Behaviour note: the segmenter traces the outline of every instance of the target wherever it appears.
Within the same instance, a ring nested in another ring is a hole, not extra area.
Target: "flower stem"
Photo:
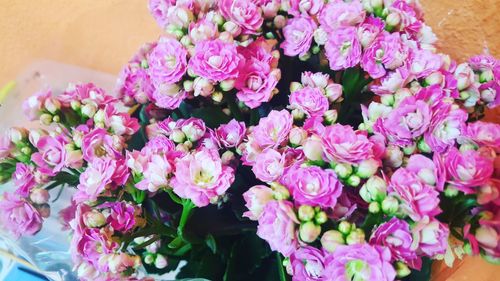
[[[279,277],[281,278],[278,280],[283,281],[287,281],[286,276],[284,270],[282,258],[280,253],[278,252],[276,252],[276,257],[278,269]]]
[[[193,210],[194,210],[195,206],[191,200],[187,199],[183,199],[182,202],[183,207],[182,212],[177,231],[179,236],[184,240],[185,240],[184,235],[184,229],[187,222],[187,221],[191,215]]]

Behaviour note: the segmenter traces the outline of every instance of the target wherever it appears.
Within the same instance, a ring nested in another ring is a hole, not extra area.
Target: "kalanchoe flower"
[[[14,183],[17,187],[16,194],[22,197],[26,197],[29,196],[30,192],[37,184],[36,180],[34,176],[34,167],[23,163],[16,163],[16,169],[12,176]]]
[[[374,156],[374,145],[368,138],[364,132],[360,131],[354,131],[351,127],[338,124],[326,127],[325,131],[321,137],[324,150],[324,155],[327,161],[355,164],[363,160],[371,158]]]
[[[325,54],[329,61],[330,68],[336,71],[345,69],[356,66],[360,62],[362,53],[361,46],[357,36],[356,29],[353,27],[343,27],[330,34],[327,42],[325,46]]]
[[[135,206],[124,202],[118,202],[114,203],[105,204],[104,206],[110,208],[110,214],[107,219],[107,221],[112,228],[117,231],[126,232],[130,230],[134,227],[136,223],[135,216],[139,213]]]
[[[252,187],[242,195],[246,203],[245,204],[248,210],[242,216],[247,217],[252,220],[258,220],[260,217],[264,209],[268,202],[274,200],[274,197],[272,189],[266,186],[262,185],[258,185]]]
[[[295,201],[299,204],[304,204],[312,206],[319,206],[325,208],[331,208],[335,207],[338,198],[342,192],[342,185],[333,170],[329,169],[324,170],[316,166],[306,167],[301,167],[297,164],[286,171],[281,182],[284,185],[289,189]]]
[[[262,12],[258,5],[252,2],[255,1],[237,0],[221,0],[219,4],[220,11],[225,18],[232,21],[241,27],[243,34],[257,34],[262,26],[263,21]]]
[[[326,265],[325,262],[326,257],[324,252],[321,251],[316,248],[309,246],[303,246],[296,250],[290,257],[290,263],[289,267],[291,270],[290,274],[292,275],[292,280],[301,281],[327,280],[327,279],[323,272]]]
[[[299,222],[295,215],[292,203],[288,201],[269,201],[266,205],[258,220],[257,235],[268,242],[271,249],[279,252],[288,258],[298,247],[298,241],[296,235],[296,226]]]
[[[96,200],[98,196],[106,190],[107,186],[112,183],[112,178],[115,172],[116,166],[116,161],[110,158],[95,158],[89,165],[85,171],[80,175],[80,182],[77,188],[79,191],[76,196],[78,202],[89,201]]]
[[[325,5],[319,17],[320,22],[322,27],[326,30],[331,33],[335,33],[339,27],[354,26],[358,24],[363,22],[365,18],[365,12],[361,3],[359,0],[355,0],[350,2],[346,2],[339,0],[335,0]]]
[[[229,123],[222,125],[216,130],[216,134],[221,143],[227,148],[236,147],[241,143],[246,133],[246,127],[244,122],[239,122],[234,119],[229,122]]]
[[[0,218],[0,225],[11,232],[17,239],[22,235],[34,235],[41,229],[43,220],[37,209],[25,200],[20,198],[17,196],[10,193],[4,193],[3,198],[0,202],[0,209],[1,213]]]
[[[149,54],[148,57],[149,71],[152,82],[157,86],[164,84],[171,84],[179,82],[186,72],[187,66],[187,52],[180,42],[174,39],[163,36]]]
[[[66,148],[66,144],[68,144],[68,140],[64,135],[60,135],[56,137],[45,136],[41,137],[37,143],[38,152],[34,153],[31,157],[32,161],[38,166],[38,170],[43,173],[52,176],[59,172],[65,167],[67,166],[67,162],[68,158]]]
[[[53,92],[49,89],[45,89],[47,90],[42,90],[36,93],[32,96],[27,99],[23,104],[23,111],[30,121],[37,119],[41,115],[44,108],[45,101],[51,97],[52,93]]]
[[[399,260],[412,265],[415,269],[420,269],[421,265],[421,261],[417,256],[412,246],[413,241],[412,234],[408,223],[398,218],[392,218],[391,220],[378,226],[374,231],[370,239],[370,244],[387,247],[391,252],[392,261],[396,261]]]
[[[437,255],[444,255],[448,246],[448,237],[450,233],[448,226],[442,223],[435,219],[427,218],[421,221],[420,221],[412,228],[413,238],[414,247],[418,247],[418,251],[434,259]]]
[[[117,158],[121,156],[121,150],[123,146],[123,140],[119,137],[115,135],[111,135],[107,133],[103,128],[97,128],[87,133],[83,138],[82,143],[82,148],[83,156],[84,160],[90,162],[94,160],[92,159],[106,157],[113,158]]]
[[[313,16],[319,14],[322,10],[325,4],[323,0],[286,0],[284,1],[283,1],[282,5],[287,5],[287,12],[295,17],[297,17],[304,13],[306,13],[309,15]]]
[[[371,77],[375,79],[383,77],[386,73],[386,69],[395,69],[401,66],[405,60],[408,52],[405,50],[398,33],[390,34],[386,32],[382,32],[368,48],[364,53],[361,62],[363,68]]]
[[[305,113],[309,116],[315,117],[322,116],[329,108],[329,102],[327,97],[323,94],[319,88],[306,87],[293,92],[292,92],[290,96],[290,109],[298,109]]]
[[[395,280],[396,273],[390,262],[391,260],[391,252],[386,248],[364,244],[353,244],[355,245],[344,246],[342,245],[337,247],[334,253],[327,256],[325,263],[326,265],[324,272],[325,280],[333,281],[354,280],[370,280],[391,281]]]
[[[285,167],[285,160],[284,155],[275,150],[271,148],[268,148],[261,152],[263,153],[258,154],[255,160],[255,164],[253,165],[252,170],[257,179],[266,182],[272,182],[278,180],[283,174]]]
[[[283,34],[285,39],[281,46],[284,51],[284,54],[288,56],[305,56],[308,52],[311,47],[312,42],[313,38],[313,34],[317,26],[313,19],[308,16],[303,16],[299,17],[295,17],[289,20],[286,25],[283,29]]]
[[[500,152],[500,125],[498,124],[491,123],[480,121],[476,121],[478,122],[468,123],[465,135],[463,138],[467,141],[471,141],[477,145],[486,146],[492,147],[494,149],[498,152]]]
[[[465,132],[465,123],[468,117],[466,112],[450,104],[442,103],[434,110],[429,130],[425,133],[424,138],[426,143],[434,152],[443,153],[451,146],[455,144],[458,137]]]
[[[176,170],[172,179],[171,184],[175,193],[181,197],[191,199],[196,206],[201,207],[208,205],[211,201],[224,194],[234,180],[234,170],[230,166],[226,166],[221,163],[221,159],[216,150],[202,150],[187,155],[181,158],[176,161]]]
[[[251,138],[253,137],[257,145],[263,149],[264,148],[269,147],[276,148],[286,140],[291,129],[293,123],[293,119],[289,112],[285,110],[278,111],[272,110],[267,117],[260,119],[259,124],[253,129]]]

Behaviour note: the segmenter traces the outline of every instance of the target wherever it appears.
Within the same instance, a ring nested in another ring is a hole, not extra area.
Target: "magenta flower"
[[[428,104],[421,100],[417,100],[412,97],[408,97],[399,104],[397,108],[391,111],[385,119],[379,118],[374,125],[374,131],[385,136],[390,143],[403,147],[413,144],[415,140],[426,132],[430,125],[432,113]]]
[[[123,146],[122,141],[118,136],[112,136],[107,133],[104,129],[100,128],[96,128],[84,136],[82,142],[82,147],[83,157],[85,161],[92,162],[96,158],[108,157],[113,158],[117,158],[121,156],[121,150]]]
[[[111,227],[115,230],[122,232],[126,232],[130,230],[134,227],[136,222],[135,220],[135,216],[137,212],[134,206],[130,204],[123,202],[113,202],[104,206],[110,209],[110,214],[107,219],[107,221]]]
[[[176,0],[149,0],[148,6],[149,10],[153,17],[162,28],[168,24],[168,9],[176,4]]]
[[[442,103],[434,110],[429,130],[425,133],[424,138],[425,142],[429,145],[434,152],[440,153],[444,153],[449,147],[455,145],[456,139],[464,133],[466,128],[465,123],[468,118],[468,114],[462,109],[454,107],[452,104],[446,103]]]
[[[143,179],[135,185],[139,190],[146,190],[150,192],[155,192],[162,188],[167,188],[169,185],[169,179],[172,175],[174,169],[174,165],[168,160],[166,155],[150,155],[148,160],[143,169]]]
[[[207,40],[211,40],[216,38],[218,34],[218,30],[217,25],[213,22],[205,18],[206,19],[199,20],[196,22],[191,22],[189,25],[189,35],[191,39],[191,40],[194,44],[198,44],[200,42]]]
[[[157,86],[163,84],[171,84],[179,82],[186,72],[187,64],[187,52],[183,45],[178,41],[174,39],[166,37],[162,37],[155,46],[148,56],[149,72],[153,83]]]
[[[289,100],[290,100],[290,109],[298,109],[305,113],[310,117],[321,117],[329,108],[329,103],[328,99],[319,88],[306,87],[291,93]]]
[[[235,82],[235,88],[238,89],[237,98],[251,108],[256,108],[265,102],[269,102],[273,96],[275,88],[281,77],[281,73],[279,69],[271,69],[270,65],[266,62],[259,61],[255,59],[253,59],[246,62]]]
[[[287,12],[295,17],[299,17],[300,15],[305,13],[306,14],[313,16],[319,14],[322,10],[324,6],[325,2],[324,0],[288,0],[289,3],[287,3],[289,6]]]
[[[14,147],[14,145],[10,140],[9,136],[6,134],[4,134],[0,136],[0,160],[4,160],[3,159],[8,157]]]
[[[450,232],[447,225],[440,222],[436,219],[432,218],[433,219],[426,219],[417,223],[412,229],[414,243],[417,243],[419,251],[420,252],[432,258],[433,258],[437,255],[444,255],[448,246],[448,239]]]
[[[239,122],[234,119],[228,123],[223,125],[216,129],[216,133],[217,137],[220,141],[226,148],[237,147],[242,141],[246,133],[246,127],[244,122]]]
[[[38,170],[43,173],[49,175],[53,175],[59,172],[65,167],[67,158],[67,154],[65,146],[69,141],[62,135],[56,137],[42,136],[37,143],[38,152],[32,154],[31,158],[34,163],[38,166]]]
[[[313,19],[308,16],[302,16],[298,17],[295,17],[289,20],[286,25],[283,29],[283,34],[285,39],[281,46],[284,51],[284,54],[288,56],[302,56],[306,55],[311,47],[312,42],[313,38],[313,34],[317,26]]]
[[[34,167],[23,163],[16,163],[16,169],[13,174],[12,178],[16,187],[17,187],[16,194],[21,197],[25,197],[29,196],[31,190],[35,187],[37,183],[35,179],[34,172]]]
[[[410,73],[414,75],[418,78],[426,77],[432,73],[439,70],[443,64],[443,59],[441,56],[430,51],[429,50],[421,49],[416,50],[412,49],[409,57],[410,69]]]
[[[361,45],[365,48],[369,47],[375,40],[378,36],[384,29],[384,21],[383,21],[379,18],[377,18],[370,16],[359,26],[357,31],[358,35]]]
[[[325,261],[325,267],[324,274],[327,278],[324,280],[332,281],[361,280],[394,281],[396,276],[396,273],[390,262],[391,260],[391,254],[388,248],[373,246],[364,243],[345,246],[341,245],[337,247],[334,253],[328,256]]]
[[[252,170],[256,178],[264,182],[271,182],[275,181],[280,178],[283,174],[285,162],[284,156],[277,151],[271,148],[267,148],[261,153],[257,155],[255,164],[253,165]]]
[[[421,181],[417,176],[406,169],[400,168],[392,175],[389,187],[389,192],[398,197],[401,201],[401,208],[413,221],[418,221],[426,217],[438,215],[442,211],[439,207],[439,193],[431,186]]]
[[[385,247],[389,249],[391,253],[392,261],[393,262],[400,260],[406,263],[415,265],[416,270],[421,268],[421,261],[417,256],[412,246],[413,239],[409,224],[405,221],[397,218],[392,218],[391,220],[380,225],[373,231],[370,240],[370,244]]]
[[[482,155],[478,151],[472,150],[468,150],[461,152],[457,149],[453,147],[443,156],[447,174],[448,182],[460,190],[466,193],[473,193],[474,191],[473,187],[477,187],[483,185],[490,179],[493,174],[494,169],[493,166],[493,160]]]
[[[390,69],[393,70],[401,66],[406,59],[407,55],[407,51],[405,50],[398,33],[391,34],[383,31],[365,51],[361,60],[361,66],[371,77],[375,79],[383,77],[386,73],[386,69]]]
[[[272,189],[266,186],[262,185],[258,185],[252,187],[242,195],[246,203],[245,204],[248,210],[242,215],[252,220],[258,220],[260,217],[264,209],[268,202],[274,200],[274,197]]]
[[[295,202],[302,204],[313,206],[319,206],[323,208],[331,208],[335,207],[338,198],[342,192],[342,185],[338,179],[335,172],[330,169],[323,169],[317,166],[303,167],[296,164],[286,171],[286,172],[280,182],[289,189]]]
[[[219,196],[224,194],[226,190],[230,187],[234,180],[234,169],[228,166],[224,166],[221,162],[221,158],[216,150],[202,150],[187,155],[177,160],[176,165],[176,169],[174,176],[171,180],[171,185],[175,193],[181,197],[189,199],[198,207],[202,207],[207,205]]]
[[[221,0],[219,4],[220,11],[225,18],[235,23],[241,27],[243,34],[257,34],[261,28],[263,21],[262,12],[258,5],[252,2],[254,1],[238,0]]]
[[[152,99],[155,103],[155,105],[161,108],[170,109],[174,109],[178,108],[181,103],[188,97],[188,93],[175,84],[162,84],[155,88],[153,94]]]
[[[327,160],[331,162],[338,162],[356,164],[367,159],[373,158],[374,154],[373,150],[374,144],[369,140],[364,132],[360,131],[354,131],[351,126],[336,124],[331,126],[327,126],[321,137],[324,150],[324,155]]]
[[[489,122],[477,121],[478,122],[468,123],[467,128],[465,132],[465,138],[474,142],[475,144],[483,146],[487,146],[491,147],[499,152],[500,152],[500,124],[490,123]]]
[[[117,83],[117,88],[118,94],[121,100],[123,100],[125,104],[130,105],[134,104],[134,101],[143,104],[147,103],[152,96],[153,95],[154,87],[151,82],[149,75],[146,70],[140,67],[139,65],[129,64],[123,68],[119,75]]]
[[[259,124],[253,129],[252,134],[256,143],[259,147],[264,148],[269,147],[276,148],[286,141],[293,124],[293,119],[289,112],[285,110],[278,111],[274,110],[269,113],[267,117],[260,119]]]
[[[80,182],[77,187],[79,191],[78,194],[79,202],[96,200],[99,195],[106,190],[107,185],[112,184],[112,178],[115,172],[116,166],[116,161],[112,159],[108,158],[96,158],[91,162],[89,162],[89,166],[87,168],[80,176]]]
[[[335,33],[339,27],[343,27],[354,26],[358,24],[363,22],[365,18],[365,12],[361,3],[359,0],[355,0],[350,2],[345,2],[341,0],[337,0],[333,1],[330,1],[323,9],[319,17],[318,17],[322,27],[327,31],[331,33]]]
[[[3,198],[0,202],[0,224],[17,238],[23,235],[34,235],[41,229],[43,220],[39,212],[33,206],[23,199],[9,193],[4,193]]]
[[[140,127],[139,123],[137,119],[132,117],[127,113],[122,112],[118,112],[114,104],[110,104],[105,107],[104,124],[109,128],[110,128],[113,133],[117,135],[132,135],[138,131]]]
[[[80,236],[76,234],[72,242],[75,243],[75,254],[79,254],[79,257],[85,261],[91,264],[100,271],[104,271],[105,272],[107,268],[107,264],[101,264],[100,261],[101,257],[107,254],[111,254],[117,250],[119,246],[112,238],[112,232],[107,228],[88,228],[84,229]]]
[[[261,238],[267,241],[270,247],[274,251],[278,251],[286,257],[289,257],[298,247],[298,241],[296,233],[296,226],[299,222],[295,215],[292,203],[288,201],[269,201],[264,208],[263,212],[258,220],[257,235]]]
[[[413,154],[408,160],[406,167],[408,171],[416,175],[423,183],[434,186],[440,191],[443,191],[446,179],[446,172],[444,163],[441,162],[441,155],[435,154],[432,160],[420,154]]]
[[[37,119],[42,113],[42,111],[44,107],[45,101],[49,99],[52,95],[52,93],[50,89],[45,89],[47,90],[42,90],[29,97],[28,99],[24,101],[22,106],[24,115],[31,121]]]
[[[327,280],[327,278],[324,274],[324,270],[326,265],[325,261],[326,259],[324,252],[321,251],[316,248],[309,246],[303,246],[296,250],[290,257],[290,265],[292,276],[292,281],[310,281],[321,280],[319,281]]]
[[[330,34],[329,35],[328,40],[325,46],[325,54],[329,61],[330,68],[333,70],[341,70],[356,66],[360,62],[362,53],[361,46],[357,36],[356,28],[352,27],[344,27],[338,29]]]
[[[195,74],[213,81],[220,81],[237,78],[239,74],[240,63],[242,63],[242,57],[237,52],[236,46],[234,44],[225,42],[216,38],[215,40],[210,40],[204,41],[196,45],[193,57],[189,60],[189,67],[193,72]]]

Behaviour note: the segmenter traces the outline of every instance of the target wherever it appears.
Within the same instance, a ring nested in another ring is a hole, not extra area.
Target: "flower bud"
[[[60,109],[61,105],[61,104],[57,99],[49,98],[45,100],[44,105],[47,110],[48,111],[53,114],[54,114]]]
[[[327,125],[330,125],[336,122],[338,117],[338,112],[336,110],[332,109],[333,110],[327,110],[324,114],[325,121]]]
[[[317,212],[314,218],[316,223],[320,225],[326,223],[328,219],[327,214],[323,211],[319,211],[321,212]]]
[[[28,137],[28,133],[27,129],[23,128],[11,127],[8,131],[9,138],[12,143],[16,144],[22,141]]]
[[[372,158],[364,160],[359,164],[359,165],[357,169],[356,175],[360,177],[361,178],[365,179],[370,177],[376,173],[379,167],[379,162],[376,160]]]
[[[213,101],[219,103],[222,101],[224,96],[222,92],[217,91],[213,93],[212,96],[211,95]]]
[[[409,275],[410,275],[411,271],[407,265],[403,262],[399,261],[397,262],[396,263],[396,269],[397,277],[399,278],[403,278]]]
[[[85,104],[81,109],[82,115],[89,118],[93,118],[96,113],[97,109],[97,106],[93,103],[87,103],[89,104]]]
[[[361,180],[362,179],[358,176],[356,175],[352,175],[347,179],[346,183],[351,186],[356,187],[360,184]]]
[[[370,3],[373,8],[379,8],[383,6],[384,2],[383,0],[370,0]]]
[[[73,99],[70,103],[71,108],[75,111],[78,111],[80,109],[81,105],[80,101],[74,100]]]
[[[417,146],[416,144],[412,144],[410,145],[409,145],[403,148],[403,153],[406,155],[411,155],[415,153]]]
[[[36,188],[32,190],[30,194],[30,200],[34,203],[39,205],[47,203],[50,197],[49,193],[47,190],[40,188]]]
[[[194,82],[191,80],[185,80],[183,83],[183,87],[186,92],[191,92],[195,89],[193,89]]]
[[[349,234],[346,238],[346,243],[349,245],[360,244],[365,242],[365,235],[363,230],[359,228],[357,228],[352,231]]]
[[[303,88],[303,85],[301,83],[297,82],[291,82],[290,87],[290,92],[292,93],[299,90]]]
[[[321,238],[321,244],[323,248],[327,251],[331,253],[333,253],[337,247],[337,246],[342,245],[345,243],[343,236],[339,231],[334,230],[330,230],[325,232]]]
[[[178,143],[182,143],[186,140],[186,136],[182,131],[178,129],[174,129],[171,134],[170,137],[174,142]]]
[[[276,29],[280,29],[284,27],[286,24],[286,18],[282,15],[278,15],[274,18],[273,22]]]
[[[290,196],[290,194],[287,188],[279,183],[274,182],[270,184],[270,185],[274,192],[274,196],[276,200],[285,200],[289,198]]]
[[[399,207],[399,203],[397,199],[393,197],[389,196],[382,201],[382,211],[387,214],[393,214],[397,212]]]
[[[83,216],[83,220],[85,225],[90,228],[94,228],[103,226],[106,222],[106,218],[105,217],[102,213],[95,210],[94,210],[86,212]]]
[[[434,72],[425,78],[425,82],[429,85],[441,85],[444,80],[444,77],[442,73],[440,72]]]
[[[401,166],[403,161],[403,153],[400,149],[399,147],[393,145],[389,145],[386,150],[384,161],[388,166],[393,168],[397,168]]]
[[[425,153],[430,153],[432,150],[428,144],[427,144],[423,138],[419,140],[417,145],[419,150]]]
[[[325,94],[330,102],[334,102],[338,100],[342,95],[342,85],[334,83],[330,83],[325,89]]]
[[[387,95],[382,95],[381,98],[381,103],[387,106],[393,106],[395,101],[394,95],[386,94]]]
[[[446,197],[454,197],[458,195],[459,191],[457,188],[451,185],[448,185],[445,189],[444,193]]]
[[[195,77],[193,84],[194,96],[198,96],[200,95],[206,97],[210,95],[214,90],[214,88],[212,84],[208,79],[201,77],[197,77],[196,79]]]
[[[399,14],[397,13],[389,13],[387,17],[386,16],[386,21],[387,25],[394,27],[395,26],[399,25],[400,21],[401,23],[401,18]]]
[[[351,165],[347,163],[340,163],[335,166],[334,170],[338,176],[339,178],[344,179],[348,178],[352,173],[353,171],[353,169]]]
[[[379,213],[381,209],[380,204],[381,203],[375,202],[371,202],[368,207],[368,211],[371,213],[375,214]]]
[[[479,82],[481,83],[485,83],[490,81],[494,79],[494,74],[492,70],[490,69],[489,69],[482,72],[479,77]]]
[[[149,245],[145,248],[147,252],[152,253],[157,253],[158,250],[161,246],[161,241],[157,240],[159,241],[156,241]]]
[[[306,139],[304,143],[303,144],[303,150],[304,154],[307,158],[308,159],[312,161],[317,161],[322,160],[322,158],[323,150],[321,141],[318,137],[314,136],[311,137],[307,139]]]
[[[234,39],[231,33],[227,32],[221,32],[219,36],[219,40],[229,43],[233,43]],[[242,46],[244,46],[243,43]]]
[[[229,151],[225,151],[221,156],[221,160],[223,165],[228,165],[234,161],[236,160],[235,154],[232,151],[228,150]]]
[[[319,45],[325,45],[328,40],[328,33],[322,28],[320,27],[316,29],[313,34],[314,41]]]
[[[154,263],[156,268],[161,269],[165,268],[168,264],[167,260],[164,255],[158,254],[157,255]]]
[[[291,129],[289,136],[289,141],[292,146],[296,147],[302,145],[302,144],[307,137],[307,132],[303,129],[299,127],[295,127]]]
[[[51,209],[49,205],[50,204],[43,204],[38,206],[37,206],[36,210],[37,209],[41,217],[45,218],[49,218],[50,217]]]
[[[487,103],[490,103],[494,101],[497,93],[490,89],[483,89],[480,94],[481,100],[482,100]],[[498,94],[500,94],[499,92]]]
[[[223,29],[228,32],[234,37],[237,37],[241,32],[242,31],[240,26],[237,24],[231,21],[228,21],[223,24]]]
[[[321,227],[315,224],[311,221],[304,223],[300,225],[299,232],[299,236],[301,240],[307,243],[311,243],[315,241],[317,239],[321,232]]]
[[[378,176],[371,176],[363,186],[366,190],[369,195],[369,201],[366,202],[375,201],[381,202],[386,196],[387,192],[387,184],[385,180]],[[363,199],[365,199],[364,196]]]
[[[235,80],[223,80],[225,81],[221,81],[219,85],[220,85],[221,89],[226,92],[230,91],[234,88],[235,84]]]
[[[353,228],[353,225],[347,221],[341,221],[339,224],[338,229],[342,234],[346,235],[350,233]]]
[[[144,258],[144,263],[149,265],[153,264],[153,263],[155,260],[155,258],[153,254],[147,254]]]
[[[311,220],[314,218],[315,214],[314,208],[308,205],[301,205],[298,210],[298,216],[300,220],[306,222]]]

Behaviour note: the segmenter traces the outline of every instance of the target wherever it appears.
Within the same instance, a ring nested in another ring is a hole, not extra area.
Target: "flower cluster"
[[[419,1],[403,0],[219,0],[149,0],[150,11],[165,33],[154,43],[145,45],[122,70],[114,97],[91,84],[73,85],[57,96],[45,89],[24,102],[23,111],[32,120],[40,120],[44,129],[12,128],[0,141],[0,182],[12,180],[18,190],[5,194],[0,202],[0,223],[16,236],[37,234],[50,211],[48,190],[65,185],[76,188],[71,205],[60,213],[66,228],[72,231],[71,251],[78,276],[85,280],[139,280],[147,273],[174,270],[180,260],[188,261],[177,277],[201,277],[230,280],[264,280],[272,270],[256,270],[274,261],[295,280],[372,280],[389,281],[400,279],[427,265],[422,260],[444,260],[449,264],[464,253],[479,254],[496,263],[500,258],[500,182],[498,164],[500,149],[500,125],[481,121],[487,108],[495,108],[500,102],[500,61],[488,55],[475,56],[462,65],[435,51],[433,31],[424,23]],[[270,249],[277,252],[276,258],[269,255]],[[259,245],[256,235],[267,243]]]

